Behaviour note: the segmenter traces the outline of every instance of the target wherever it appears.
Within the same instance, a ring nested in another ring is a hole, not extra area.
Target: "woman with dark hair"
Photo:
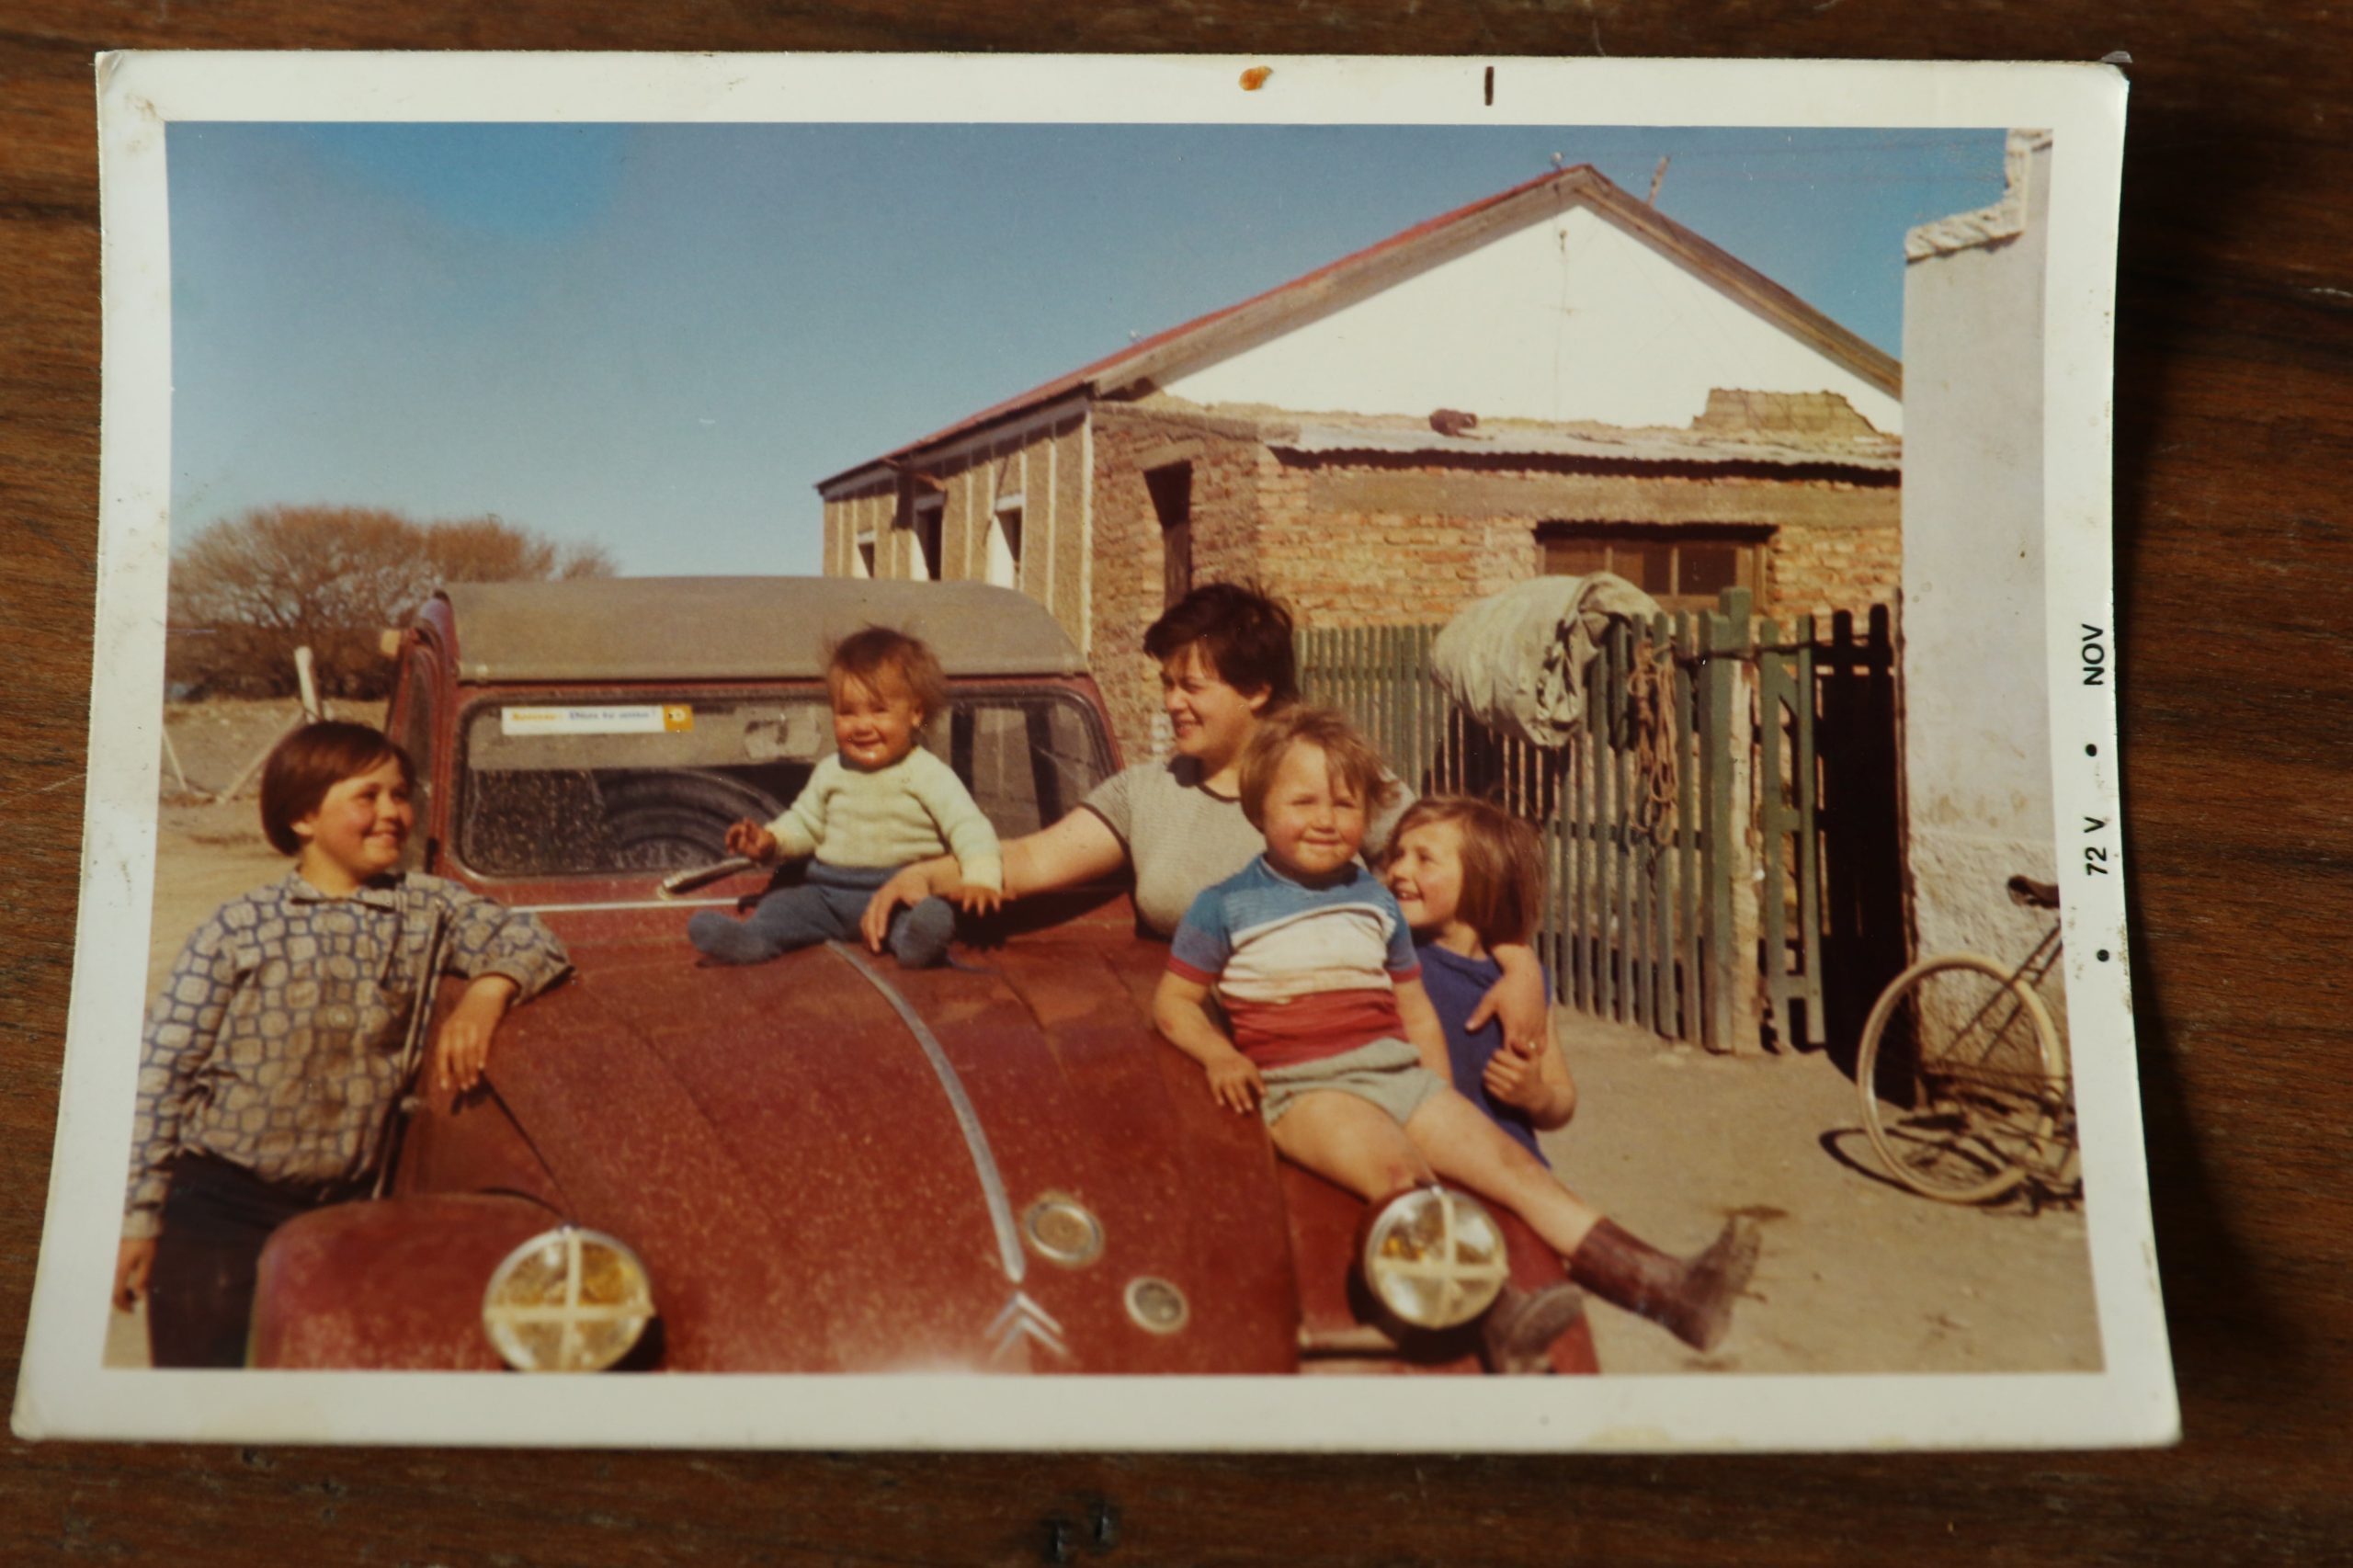
[[[1195,588],[1146,630],[1143,648],[1159,665],[1164,707],[1171,724],[1173,755],[1165,761],[1135,764],[1105,782],[1057,824],[1002,845],[1005,895],[1015,898],[1098,881],[1131,869],[1140,923],[1162,937],[1173,933],[1199,892],[1242,869],[1266,848],[1264,837],[1244,816],[1237,789],[1241,757],[1262,719],[1299,700],[1291,616],[1279,602],[1248,586],[1218,582]],[[1476,1023],[1500,1013],[1507,1038],[1523,1042],[1546,1040],[1546,998],[1540,964],[1525,946],[1496,949],[1505,975],[1482,1004]],[[949,891],[957,876],[955,860],[941,856],[906,867],[873,895],[861,926],[870,947],[879,943],[895,909]],[[1364,851],[1376,860],[1412,794],[1401,790],[1394,803],[1370,823]]]

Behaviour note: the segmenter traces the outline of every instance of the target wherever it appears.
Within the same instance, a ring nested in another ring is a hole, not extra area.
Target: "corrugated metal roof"
[[[455,620],[460,680],[612,683],[617,681],[813,678],[823,675],[824,643],[873,622],[904,631],[927,642],[949,676],[1085,675],[1086,660],[1048,610],[1018,592],[981,584],[797,577],[594,578],[557,583],[452,585],[441,591]]]
[[[870,469],[903,462],[926,450],[1082,389],[1119,386],[1120,369],[1181,349],[1183,342],[1248,313],[1270,313],[1327,293],[1358,273],[1394,262],[1402,250],[1439,240],[1448,231],[1517,201],[1581,198],[1601,215],[1658,244],[1711,276],[1756,309],[1892,396],[1901,396],[1901,363],[1807,303],[1801,298],[1683,225],[1636,200],[1587,164],[1553,171],[1422,222],[1268,290],[1161,332],[881,455],[816,482],[820,491]]]
[[[1475,435],[1449,437],[1428,427],[1302,425],[1294,429],[1269,430],[1263,438],[1270,448],[1305,453],[1375,453],[1564,457],[1638,463],[1765,464],[1778,466],[1833,467],[1890,472],[1901,472],[1900,457],[1836,449],[1811,449],[1750,440],[1727,440],[1664,429],[1631,431],[1623,438],[1502,426]]]

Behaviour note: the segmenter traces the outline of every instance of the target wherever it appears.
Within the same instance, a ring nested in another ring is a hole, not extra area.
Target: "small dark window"
[[[1164,606],[1173,606],[1191,591],[1192,585],[1192,549],[1190,497],[1192,473],[1190,462],[1180,462],[1148,471],[1144,477],[1162,533],[1164,551]]]
[[[870,578],[876,574],[876,543],[871,535],[859,538],[855,543],[861,568],[860,575]]]
[[[1604,570],[1630,581],[1671,610],[1714,608],[1722,589],[1735,586],[1756,588],[1763,581],[1762,555],[1771,533],[1769,528],[1707,528],[1608,523],[1550,522],[1539,526],[1536,538],[1545,574],[1583,576]]]
[[[1677,589],[1682,595],[1713,597],[1722,589],[1741,585],[1741,559],[1746,546],[1694,542],[1680,548]]]
[[[1613,547],[1614,571],[1656,598],[1670,596],[1675,592],[1674,575],[1676,546],[1665,541],[1626,541]]]
[[[998,585],[1018,588],[1022,582],[1024,512],[1019,506],[1000,508],[995,519],[1004,544],[1004,558],[1001,562],[993,553],[990,564],[990,580]]]
[[[1608,545],[1596,541],[1574,540],[1548,540],[1543,541],[1543,574],[1549,575],[1584,576],[1608,569]]]
[[[943,503],[927,506],[919,504],[915,511],[915,532],[919,558],[919,576],[928,580],[941,580],[943,576],[942,536],[945,506]]]

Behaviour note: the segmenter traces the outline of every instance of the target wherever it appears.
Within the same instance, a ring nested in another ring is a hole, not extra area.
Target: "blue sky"
[[[315,504],[386,506],[422,519],[496,514],[559,540],[603,543],[630,574],[816,571],[820,514],[813,482],[1147,335],[1242,298],[1565,161],[1588,162],[1639,198],[1663,153],[1672,157],[1658,206],[1881,347],[1900,353],[1904,230],[2000,196],[2003,132],[1547,128],[176,124],[170,126],[176,538],[255,506]]]

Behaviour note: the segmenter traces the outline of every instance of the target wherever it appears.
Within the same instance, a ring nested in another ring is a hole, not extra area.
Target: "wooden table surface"
[[[2174,1451],[1968,1456],[1546,1459],[610,1454],[8,1444],[0,1479],[0,1558],[505,1564],[707,1562],[1550,1562],[1571,1556],[1681,1562],[2344,1561],[2353,1549],[2347,1481],[2348,1208],[2342,1129],[2353,1119],[2353,996],[2336,954],[2353,925],[2353,545],[2341,500],[2353,447],[2352,9],[2171,0],[2126,9],[2083,0],[1825,0],[1658,8],[1628,0],[1483,0],[1422,6],[1298,0],[1176,0],[1165,6],[881,0],[639,7],[614,0],[530,0],[502,6],[7,0],[0,11],[0,620],[6,641],[0,815],[12,870],[0,913],[0,1340],[13,1390],[48,1179],[75,904],[96,552],[99,332],[93,52],[105,48],[952,49],[2093,59],[2120,48],[2134,54],[2120,273],[2116,551],[2134,974],[2156,1229],[2188,1436]]]

